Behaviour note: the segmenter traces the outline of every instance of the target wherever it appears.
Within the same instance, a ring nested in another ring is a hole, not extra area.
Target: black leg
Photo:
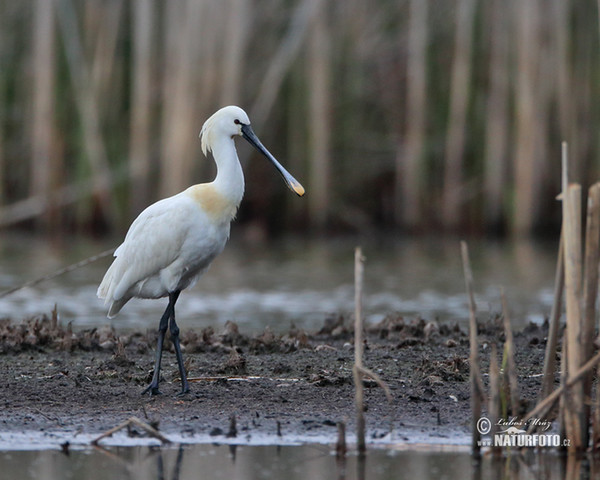
[[[180,330],[176,323],[175,317],[175,313],[174,304],[178,297],[180,292],[178,291],[174,293],[173,308],[172,312],[170,319],[170,326],[171,340],[174,346],[176,356],[182,385],[181,395],[185,394],[189,392],[189,386],[186,373],[181,350],[179,338],[179,334]]]
[[[155,354],[155,366],[152,380],[150,384],[141,394],[145,394],[149,392],[153,395],[160,394],[159,387],[158,389],[159,382],[163,345],[165,336],[168,326],[169,320],[173,314],[174,310],[174,302],[169,294],[169,303],[160,321],[158,331],[158,337],[157,346]]]

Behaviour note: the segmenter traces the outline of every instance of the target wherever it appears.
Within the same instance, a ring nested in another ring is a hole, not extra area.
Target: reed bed
[[[185,188],[190,182],[210,180],[214,167],[201,157],[197,136],[203,120],[221,105],[235,103],[245,107],[264,142],[307,186],[308,202],[294,202],[277,183],[277,179],[258,158],[249,162],[246,200],[239,215],[240,222],[252,220],[269,232],[304,228],[358,230],[397,226],[412,230],[456,230],[530,233],[545,229],[559,229],[560,217],[546,193],[559,190],[558,139],[570,142],[577,178],[598,178],[600,167],[596,160],[600,122],[600,84],[596,81],[600,68],[598,6],[595,0],[568,0],[509,2],[502,0],[377,0],[264,2],[259,0],[110,1],[31,0],[0,3],[0,226],[25,222],[39,229],[122,229],[147,203]]]
[[[510,404],[510,415],[531,433],[537,429],[536,420],[551,421],[558,418],[561,441],[559,445],[573,455],[590,450],[596,451],[600,446],[597,440],[600,436],[599,419],[600,393],[596,384],[595,393],[592,388],[600,359],[600,353],[595,353],[594,345],[598,330],[596,315],[600,258],[600,182],[593,184],[588,191],[585,217],[582,202],[582,185],[573,181],[573,161],[569,159],[567,143],[562,143],[562,192],[559,198],[562,203],[563,222],[556,270],[554,304],[551,316],[546,348],[541,391],[537,405],[522,417],[518,383],[518,374],[514,354],[514,346],[507,301],[502,290],[501,295],[505,336],[503,368],[508,394],[504,399],[504,404]],[[480,446],[480,430],[475,428],[482,414],[477,386],[480,375],[478,360],[477,322],[475,316],[472,280],[466,242],[461,242],[461,248],[465,270],[465,278],[471,313],[470,331],[473,438],[473,453],[478,455]],[[502,408],[502,388],[499,376],[495,344],[491,352],[488,414],[492,425],[492,438],[497,432],[495,425],[498,418],[508,418],[509,408]],[[558,349],[559,324],[564,296],[565,324],[561,350]],[[560,354],[560,385],[555,389],[556,369],[556,358]],[[555,402],[559,402],[558,413],[552,413]],[[498,453],[497,448],[492,448],[493,453]]]

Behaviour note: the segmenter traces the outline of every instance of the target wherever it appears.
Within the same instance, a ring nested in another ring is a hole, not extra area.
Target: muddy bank
[[[304,437],[329,435],[334,442],[337,421],[346,420],[350,433],[353,428],[352,340],[351,319],[336,317],[325,319],[319,332],[307,332],[294,328],[280,336],[267,330],[259,335],[246,335],[230,322],[221,331],[196,329],[182,330],[182,343],[191,383],[191,393],[180,398],[176,361],[169,342],[163,360],[161,388],[163,395],[151,397],[139,395],[151,379],[156,335],[154,331],[119,334],[108,326],[96,329],[76,331],[61,325],[51,315],[37,317],[18,324],[0,319],[0,431],[38,430],[44,432],[65,432],[73,435],[101,433],[134,415],[156,425],[162,432],[188,436],[208,434],[216,441],[230,433],[230,417],[235,416],[238,437],[243,441],[256,434],[277,434]],[[458,326],[390,316],[378,324],[367,327],[364,364],[380,375],[391,390],[394,404],[389,404],[382,390],[373,382],[366,381],[367,427],[371,438],[383,437],[394,427],[396,440],[411,442],[416,432],[452,445],[469,432],[468,337]],[[533,402],[539,390],[546,333],[546,327],[532,325],[515,335],[520,387],[525,409]],[[487,373],[491,342],[502,345],[503,335],[499,318],[486,321],[480,330],[482,369]]]

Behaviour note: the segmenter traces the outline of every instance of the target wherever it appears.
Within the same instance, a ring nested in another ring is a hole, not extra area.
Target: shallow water
[[[349,454],[343,463],[338,462],[328,446],[323,445],[285,446],[238,446],[205,444],[177,446],[164,448],[142,446],[134,447],[110,447],[105,450],[96,449],[72,450],[68,456],[56,450],[32,451],[0,451],[1,478],[35,479],[39,480],[86,479],[91,480],[103,478],[188,480],[201,478],[207,480],[227,479],[266,480],[285,478],[289,480],[354,479],[383,480],[401,478],[432,480],[475,478],[514,478],[522,479],[545,478],[564,478],[563,459],[555,455],[518,455],[495,463],[487,456],[477,465],[466,450],[397,450],[393,448],[369,450],[365,462]],[[579,462],[571,468],[572,473],[579,472],[586,465]],[[569,478],[580,478],[575,474]]]
[[[182,295],[177,305],[180,326],[219,326],[230,320],[237,322],[244,331],[262,331],[267,325],[274,330],[286,330],[293,321],[299,327],[312,329],[320,327],[326,315],[353,312],[353,248],[361,243],[366,258],[364,307],[368,321],[376,322],[388,314],[398,312],[404,316],[465,322],[468,314],[458,239],[414,238],[374,240],[355,239],[333,240],[288,240],[261,246],[254,246],[232,241],[196,286]],[[479,311],[482,319],[500,311],[499,288],[504,286],[516,327],[530,321],[541,322],[549,313],[551,307],[556,245],[530,242],[503,243],[478,240],[469,242]],[[0,314],[17,320],[51,310],[56,302],[62,319],[78,327],[103,325],[107,323],[104,304],[95,297],[96,288],[110,262],[109,257],[62,276],[0,299]],[[0,242],[0,290],[4,290],[51,272],[113,246],[116,242],[95,242],[88,239],[70,238],[57,242],[17,235],[4,235]],[[111,323],[118,328],[154,328],[166,304],[165,300],[141,300],[133,299]]]

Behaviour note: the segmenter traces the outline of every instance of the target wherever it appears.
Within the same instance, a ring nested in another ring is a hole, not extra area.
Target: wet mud
[[[176,362],[169,340],[165,343],[160,396],[141,395],[152,374],[156,333],[152,331],[121,333],[108,326],[76,331],[59,323],[54,315],[43,315],[17,323],[4,319],[0,321],[0,431],[13,432],[32,430],[73,434],[99,434],[134,416],[155,426],[162,432],[184,436],[209,435],[216,441],[236,434],[242,441],[260,433],[306,439],[314,435],[336,437],[336,424],[343,420],[351,433],[354,424],[353,347],[352,319],[336,316],[326,318],[320,331],[308,332],[292,327],[283,335],[266,330],[256,335],[243,334],[235,324],[227,323],[221,332],[210,329],[182,329],[182,345],[192,392],[181,397]],[[468,435],[470,422],[468,347],[468,334],[456,324],[442,324],[390,315],[378,324],[366,327],[364,365],[379,375],[391,391],[392,404],[375,381],[365,380],[366,418],[370,439],[384,438],[393,428],[395,441],[412,442],[438,438],[437,443],[455,444]],[[547,327],[532,325],[515,335],[516,357],[523,411],[531,407],[539,391]],[[504,336],[500,318],[491,318],[479,327],[481,370],[487,373],[492,342],[502,347]]]

